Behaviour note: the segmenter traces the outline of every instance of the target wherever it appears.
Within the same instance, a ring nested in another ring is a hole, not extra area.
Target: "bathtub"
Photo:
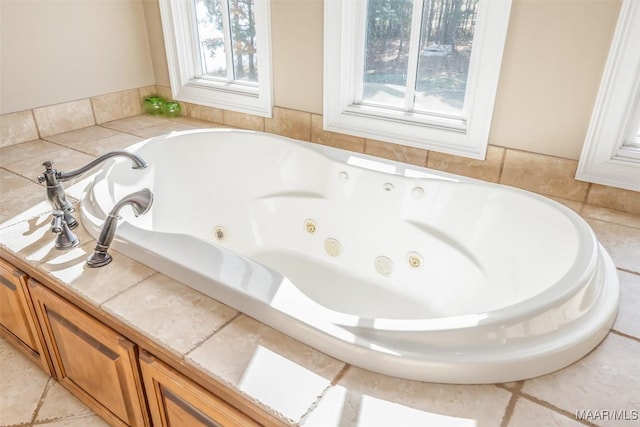
[[[586,222],[573,211],[552,200],[522,190],[264,133],[224,129],[209,129],[170,133],[128,147],[150,163],[146,170],[133,170],[127,158],[107,162],[86,190],[81,201],[81,220],[91,235],[97,237],[108,212],[124,195],[148,186],[156,196],[150,213],[136,218],[128,207],[123,209],[113,248],[290,336],[347,363],[388,375],[417,380],[451,383],[493,383],[525,379],[557,370],[583,357],[605,337],[614,321],[618,302],[618,281],[615,267]]]

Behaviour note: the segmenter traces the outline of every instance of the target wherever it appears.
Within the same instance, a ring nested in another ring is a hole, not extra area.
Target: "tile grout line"
[[[184,361],[188,355],[195,350],[202,344],[206,341],[214,336],[228,325],[239,317],[243,315],[243,313],[230,307],[235,311],[236,311],[236,315],[235,315],[227,321],[222,324],[217,328],[197,342],[193,344],[193,346],[186,350],[183,355],[182,358]]]
[[[501,183],[504,169],[504,165],[506,160],[506,156],[508,148],[504,147],[502,147],[503,149],[498,176],[496,183]]]
[[[617,270],[627,273],[635,275],[640,275],[640,272],[632,270],[622,267],[616,267]]]
[[[538,398],[523,391],[522,390],[525,384],[526,380],[522,380],[517,382],[513,388],[509,388],[501,384],[495,384],[498,387],[512,392],[512,397],[505,411],[505,415],[500,426],[503,427],[507,427],[511,419],[516,404],[519,398],[525,399],[541,406],[547,409],[587,426],[593,427],[597,427],[596,425],[585,420],[578,420],[575,415],[568,411],[556,406],[549,402]]]
[[[612,328],[610,331],[610,333],[617,335],[621,337],[626,338],[633,341],[640,343],[640,338],[630,335]]]
[[[149,267],[150,270],[152,270],[151,274],[148,275],[141,278],[126,288],[119,291],[104,301],[99,304],[99,307],[106,311],[111,312],[110,310],[102,306],[110,302],[117,297],[121,295],[139,284],[144,281],[156,275],[161,275],[162,273]],[[128,258],[133,259],[115,250],[112,251],[117,252],[124,257]],[[95,240],[92,242],[86,242],[84,245],[95,242]]]
[[[520,391],[524,384],[524,381],[517,381],[514,386],[515,387],[510,388],[503,384],[493,384],[497,387],[507,391],[511,393],[511,396],[507,405],[501,422],[500,427],[506,427],[510,423],[516,403],[517,403],[518,396],[516,393]]]
[[[345,363],[341,370],[337,373],[331,381],[329,385],[327,385],[311,404],[297,422],[297,425],[303,425],[306,420],[311,414],[318,406],[323,398],[328,392],[331,389],[343,378],[346,373],[351,367],[351,365]]]
[[[554,412],[564,416],[572,420],[587,426],[592,427],[598,427],[597,425],[585,420],[581,419],[577,419],[576,414],[569,411],[556,406],[551,403],[524,392],[520,389],[514,390],[514,394],[517,394],[518,396],[530,401],[543,407]]]
[[[56,381],[51,376],[47,381],[44,388],[30,422],[31,424],[35,423],[38,416],[39,412],[42,407],[47,396],[48,392],[52,386],[52,381]]]

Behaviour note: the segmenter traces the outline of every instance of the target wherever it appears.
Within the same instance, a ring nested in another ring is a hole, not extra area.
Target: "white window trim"
[[[577,170],[576,179],[630,190],[640,191],[640,158],[637,152],[624,147],[625,142],[635,140],[640,126],[640,43],[640,3],[636,0],[624,0],[611,46]]]
[[[193,2],[184,0],[159,0],[172,95],[174,99],[191,103],[268,117],[272,117],[272,82],[271,69],[270,0],[255,0],[255,15],[256,37],[259,44],[257,54],[259,69],[258,74],[259,82],[257,86],[222,82],[198,77],[199,51],[195,37],[197,24],[193,18]]]
[[[480,0],[465,99],[464,119],[418,115],[400,111],[394,112],[353,104],[361,91],[362,55],[357,53],[363,50],[366,21],[366,1],[334,0],[324,2],[324,79],[323,122],[326,130],[468,157],[481,159],[485,157],[509,18],[511,0]]]

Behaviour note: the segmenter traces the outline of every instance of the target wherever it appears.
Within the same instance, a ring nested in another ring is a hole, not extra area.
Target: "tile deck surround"
[[[555,373],[516,383],[488,385],[448,385],[405,380],[374,373],[337,361],[114,251],[115,261],[94,277],[81,266],[95,241],[80,229],[82,245],[66,252],[52,250],[53,239],[48,230],[49,212],[43,188],[35,183],[43,159],[56,159],[61,170],[73,168],[101,153],[168,131],[199,127],[211,127],[211,123],[184,116],[174,119],[138,115],[100,124],[91,123],[61,132],[10,145],[0,144],[0,184],[2,188],[0,219],[0,244],[51,275],[97,307],[131,325],[196,368],[249,395],[293,425],[322,426],[397,425],[397,420],[404,420],[403,425],[522,426],[637,425],[638,420],[612,422],[604,419],[575,420],[576,410],[619,410],[630,416],[640,410],[640,357],[640,319],[637,308],[640,301],[640,214],[637,200],[621,203],[636,214],[596,206],[602,200],[615,200],[617,195],[638,196],[633,192],[617,192],[586,184],[577,186],[570,182],[563,161],[549,167],[561,185],[550,194],[584,216],[614,259],[621,281],[622,300],[615,326],[600,346],[578,362]],[[106,425],[54,380],[49,378],[5,342],[0,340],[0,426],[62,425],[95,426]],[[383,143],[318,134],[317,120],[310,117],[303,127],[286,127],[271,121],[267,128],[277,132],[294,132],[326,143],[386,157],[400,156],[406,161],[458,171],[477,167],[473,162],[404,148],[396,153]],[[497,147],[491,153],[491,168],[486,180],[517,183],[527,178],[511,161],[528,155]],[[526,185],[535,191],[546,191],[538,176]],[[186,305],[197,307],[188,318],[175,311]],[[280,111],[272,120],[293,117]],[[95,281],[113,283],[110,287],[94,286]],[[81,194],[81,182],[68,193]],[[179,332],[189,324],[198,325],[184,334]],[[261,381],[261,375],[268,371],[269,382]],[[146,297],[144,305],[130,303]],[[173,325],[156,321],[176,319]],[[242,116],[232,118],[234,123],[242,123]]]

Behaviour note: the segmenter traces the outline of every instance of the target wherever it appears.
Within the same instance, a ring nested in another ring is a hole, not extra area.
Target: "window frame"
[[[331,131],[478,159],[485,158],[511,7],[511,0],[480,0],[479,5],[469,71],[462,119],[444,115],[418,113],[374,107],[355,103],[362,92],[361,88],[366,32],[366,1],[333,0],[324,2],[324,70],[323,121],[324,129]]]
[[[624,145],[637,141],[640,124],[640,46],[637,42],[640,38],[640,3],[633,0],[624,0],[620,12],[588,130],[576,173],[576,179],[640,192],[640,151]]]
[[[243,82],[232,82],[216,79],[199,77],[200,51],[198,44],[194,6],[192,1],[159,0],[172,95],[175,100],[272,118],[273,97],[272,84],[270,12],[270,0],[255,0],[254,6],[256,38],[259,44],[257,51],[257,58],[259,66],[257,86]],[[228,69],[234,64],[227,64]]]

